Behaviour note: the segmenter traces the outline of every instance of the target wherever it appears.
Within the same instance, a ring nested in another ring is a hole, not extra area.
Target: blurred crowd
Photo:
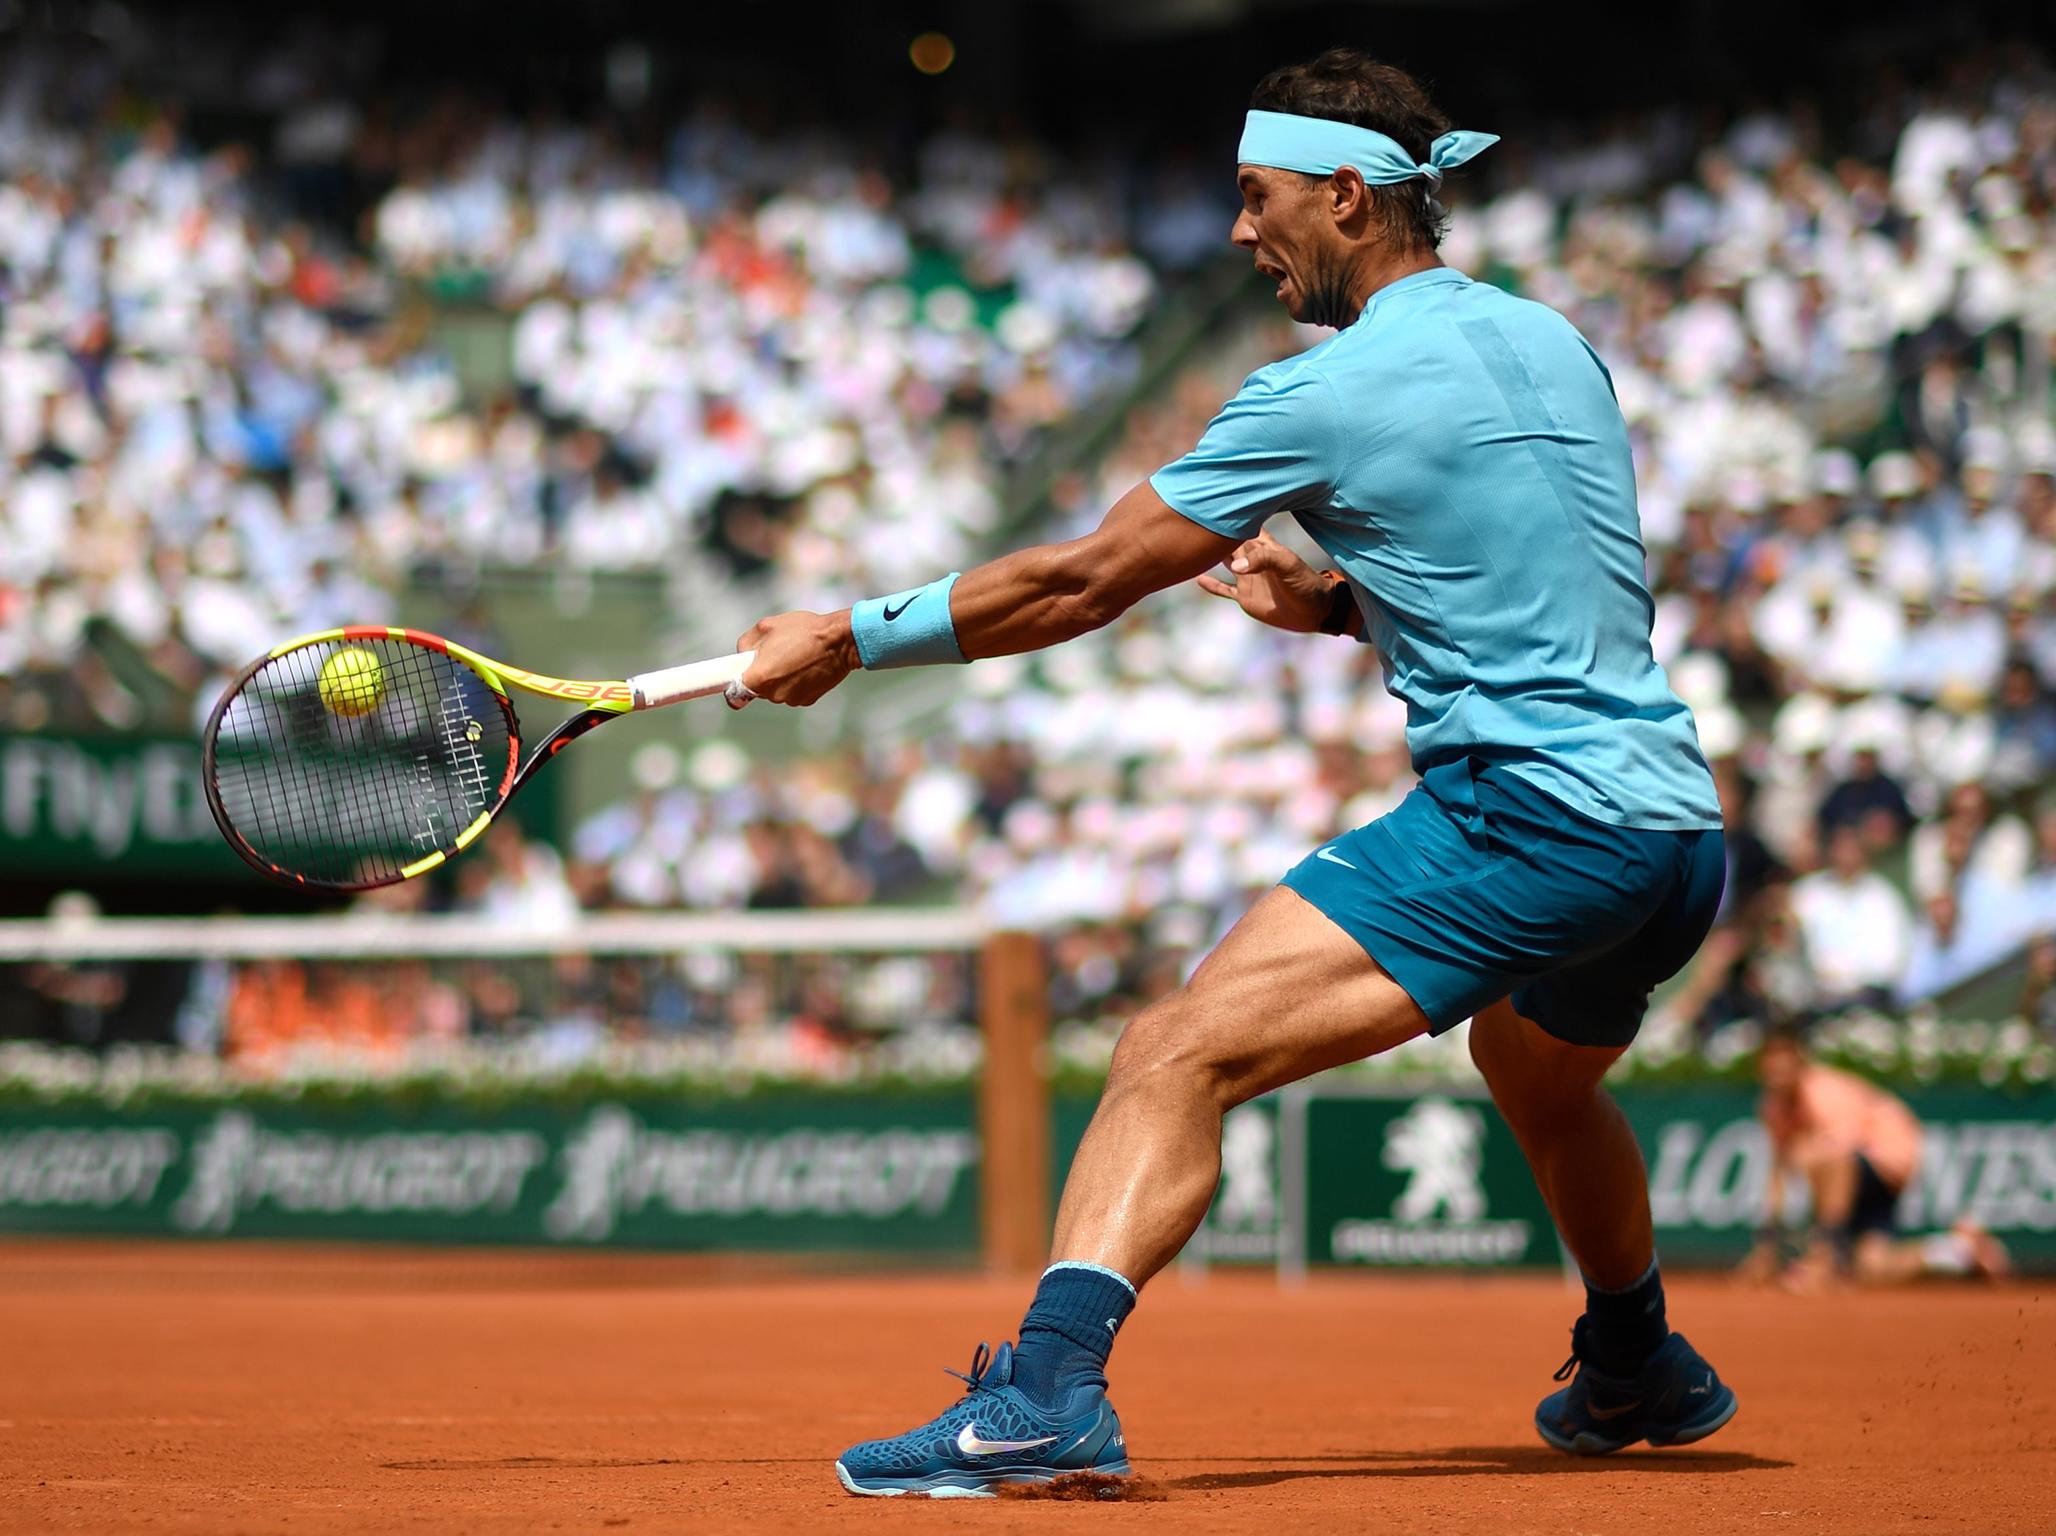
[[[172,108],[141,95],[117,55],[44,43],[13,46],[0,62],[0,722],[19,727],[133,727],[158,695],[211,699],[209,682],[281,637],[347,620],[383,621],[398,579],[500,566],[646,570],[703,559],[801,603],[853,588],[889,588],[965,561],[994,529],[1003,474],[1061,422],[1126,375],[1130,336],[1158,294],[1157,268],[1129,247],[1129,206],[1109,165],[1070,168],[1033,143],[956,127],[928,139],[897,186],[852,138],[746,126],[711,105],[695,110],[655,144],[622,142],[601,119],[513,118],[459,97],[378,111],[328,81],[320,54],[288,49],[252,67],[239,111],[269,132],[204,148]],[[503,377],[465,388],[446,328],[453,313],[509,354]],[[1190,242],[1154,240],[1158,261],[1190,260]]]
[[[1720,931],[1666,1009],[1695,1030],[1941,1001],[2056,927],[2056,597],[2056,91],[2046,70],[2017,59],[1959,71],[1929,93],[1900,95],[1831,152],[1807,111],[1747,116],[1707,143],[1670,118],[1532,155],[1501,193],[1458,204],[1446,259],[1565,311],[1605,357],[1633,434],[1657,614],[1656,651],[1693,707],[1728,810],[1731,878]],[[1410,788],[1401,708],[1384,694],[1368,647],[1261,630],[1228,605],[1188,591],[1151,600],[1107,632],[1038,657],[979,662],[947,724],[917,745],[747,779],[718,763],[675,788],[676,765],[650,762],[646,792],[581,831],[572,865],[584,899],[642,904],[831,903],[935,888],[976,892],[999,919],[1055,927],[1073,1010],[1121,1015],[1169,984],[1252,897],[1334,829],[1383,814]],[[1253,322],[1128,420],[1123,438],[1092,474],[1060,486],[1052,538],[1088,524],[1127,487],[1185,450],[1248,369],[1324,334]],[[2044,945],[2001,1003],[2055,1018],[2056,946]]]
[[[380,613],[379,585],[404,572],[498,560],[625,568],[710,550],[784,602],[833,606],[961,565],[992,545],[1003,470],[1119,381],[1162,277],[1226,234],[1211,191],[1180,177],[1145,205],[1031,147],[954,129],[926,143],[911,181],[895,186],[845,143],[753,132],[712,110],[690,114],[653,154],[576,124],[431,109],[401,124],[315,94],[281,120],[273,155],[307,188],[372,185],[360,244],[260,207],[257,156],[194,149],[167,115],[91,110],[95,85],[14,60],[0,72],[0,715],[31,725],[66,707],[121,724],[124,692],[87,639],[111,627],[161,672],[198,679],[291,628]],[[2023,952],[2004,1003],[2056,1028],[2056,90],[2045,63],[2017,53],[1968,58],[1919,91],[1881,77],[1868,116],[1829,132],[1808,105],[1750,111],[1712,134],[1680,112],[1506,146],[1457,204],[1445,259],[1567,313],[1605,358],[1633,436],[1661,659],[1695,711],[1728,816],[1730,877],[1720,927],[1662,1011],[1688,1030],[1940,1005]],[[562,851],[495,832],[435,900],[539,921],[598,907],[817,907],[975,897],[999,920],[1052,930],[1059,1017],[1109,1026],[1176,982],[1254,895],[1334,830],[1386,812],[1411,788],[1403,720],[1366,645],[1271,632],[1190,590],[1152,598],[1108,631],[1039,656],[979,662],[946,712],[909,738],[759,765],[728,744],[637,752],[630,796],[577,827]],[[1209,335],[1194,366],[1136,409],[1094,468],[1059,481],[1047,523],[1006,537],[1062,538],[1190,444],[1248,370],[1320,336],[1253,317]],[[483,309],[511,326],[511,387],[477,402],[460,389],[421,295]]]

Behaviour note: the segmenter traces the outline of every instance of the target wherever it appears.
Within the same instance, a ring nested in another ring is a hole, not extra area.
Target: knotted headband
[[[1248,113],[1238,152],[1238,162],[1325,176],[1346,165],[1356,168],[1368,185],[1390,185],[1425,176],[1439,183],[1445,171],[1463,164],[1499,140],[1496,134],[1457,130],[1434,139],[1427,163],[1417,163],[1397,141],[1379,132],[1343,122],[1253,109]]]

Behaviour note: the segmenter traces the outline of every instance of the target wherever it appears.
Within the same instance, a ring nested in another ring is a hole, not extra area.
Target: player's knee
[[[1106,1092],[1110,1094],[1141,1091],[1158,1086],[1176,1086],[1184,1091],[1217,1089],[1222,1075],[1203,1048],[1186,1003],[1187,994],[1181,989],[1147,1008],[1130,1021],[1119,1039],[1111,1062]]]
[[[1519,1021],[1501,1005],[1479,1012],[1470,1025],[1468,1043],[1470,1055],[1503,1115],[1517,1128],[1531,1117],[1541,1099],[1537,1092],[1539,1073],[1518,1032]]]
[[[1589,1112],[1596,1085],[1583,1073],[1568,1073],[1547,1053],[1538,1053],[1523,1021],[1509,1013],[1502,1021],[1481,1015],[1473,1022],[1469,1043],[1471,1054],[1500,1113],[1523,1145],[1539,1138],[1546,1139],[1565,1127],[1581,1124]]]
[[[1468,1032],[1468,1050],[1473,1062],[1489,1087],[1504,1074],[1506,1049],[1503,1031],[1482,1013],[1473,1020]]]

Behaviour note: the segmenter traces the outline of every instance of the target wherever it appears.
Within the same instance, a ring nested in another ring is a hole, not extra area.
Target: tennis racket
[[[294,887],[351,893],[393,884],[428,873],[477,839],[516,792],[566,745],[620,715],[726,692],[737,703],[751,697],[739,680],[755,655],[747,651],[615,681],[570,681],[514,667],[432,634],[405,628],[352,626],[288,640],[243,670],[214,707],[204,737],[205,793],[216,824],[236,854],[265,875]],[[582,707],[543,738],[523,761],[521,727],[508,693],[508,685]]]

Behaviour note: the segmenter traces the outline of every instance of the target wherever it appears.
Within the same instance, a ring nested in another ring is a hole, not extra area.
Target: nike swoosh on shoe
[[[1052,1443],[1060,1437],[1054,1435],[1028,1440],[1015,1441],[1001,1440],[985,1440],[978,1437],[974,1423],[967,1423],[961,1429],[956,1440],[958,1450],[968,1456],[988,1456],[1033,1449]]]
[[[1641,1407],[1641,1401],[1637,1399],[1627,1404],[1609,1408],[1602,1408],[1595,1404],[1588,1403],[1587,1412],[1594,1420],[1605,1421],[1612,1420]]]

